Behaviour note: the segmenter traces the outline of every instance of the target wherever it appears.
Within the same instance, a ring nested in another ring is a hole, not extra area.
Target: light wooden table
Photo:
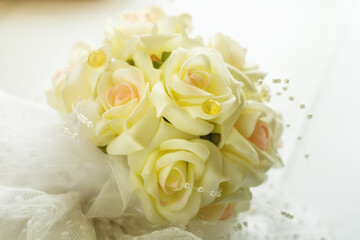
[[[272,77],[289,78],[291,82],[289,92],[306,105],[308,110],[315,116],[311,121],[306,120],[304,112],[284,97],[274,98],[273,105],[286,112],[284,116],[285,122],[293,125],[284,134],[284,159],[287,164],[280,174],[281,179],[285,182],[287,191],[307,205],[327,223],[337,239],[357,239],[360,234],[360,195],[359,191],[360,175],[359,137],[360,133],[360,101],[358,97],[360,90],[360,80],[358,72],[360,65],[360,3],[355,0],[314,0],[294,1],[280,0],[270,1],[264,0],[246,1],[174,0],[140,1],[134,0],[52,1],[10,1],[0,1],[0,87],[10,93],[39,101],[44,100],[43,91],[50,86],[50,77],[58,69],[67,65],[67,53],[74,42],[80,39],[87,39],[96,43],[100,41],[103,35],[103,24],[108,15],[116,18],[116,14],[125,9],[135,10],[153,3],[163,6],[170,14],[187,12],[193,15],[194,33],[209,37],[220,31],[232,37],[248,48],[248,59],[258,62],[262,68],[270,73]],[[298,134],[303,136],[303,145],[296,141]],[[303,154],[310,152],[310,159],[304,159]]]

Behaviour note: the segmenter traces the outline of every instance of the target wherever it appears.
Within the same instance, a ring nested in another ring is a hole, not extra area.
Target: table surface
[[[256,62],[273,77],[290,79],[289,93],[295,96],[298,101],[294,103],[289,102],[285,96],[275,97],[272,104],[284,112],[284,121],[291,124],[284,134],[284,149],[281,151],[287,166],[276,173],[285,184],[286,190],[293,196],[299,199],[323,220],[328,225],[336,239],[357,239],[360,234],[360,194],[358,185],[360,181],[360,159],[358,151],[360,128],[360,110],[357,95],[360,91],[360,81],[357,71],[360,66],[360,2],[355,0],[308,0],[300,1],[276,0],[272,1],[260,0],[250,1],[172,0],[126,0],[30,1],[4,1],[0,2],[0,88],[10,93],[37,101],[44,101],[43,91],[50,86],[51,75],[58,69],[67,65],[68,51],[75,41],[83,38],[98,43],[103,36],[103,25],[108,16],[115,17],[122,9],[135,10],[154,3],[160,5],[170,14],[189,12],[193,17],[194,33],[202,35],[207,39],[218,32],[229,35],[248,49],[248,59]],[[307,120],[304,112],[297,107],[300,102],[306,104],[306,110],[314,114],[313,120]],[[310,159],[303,158],[306,153],[310,153]],[[300,142],[296,140],[299,135],[303,136]]]

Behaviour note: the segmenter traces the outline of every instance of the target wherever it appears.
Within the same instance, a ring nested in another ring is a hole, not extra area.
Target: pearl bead
[[[218,101],[209,99],[204,102],[203,101],[202,108],[203,112],[209,115],[215,115],[219,114],[222,108],[220,103]]]
[[[204,191],[203,187],[199,187],[198,186],[197,191],[201,193],[202,192]]]
[[[293,219],[295,217],[293,215],[288,212],[284,210],[282,210],[281,212],[281,216],[282,214],[285,218],[286,217],[290,219]]]
[[[217,192],[216,195],[216,197],[221,197],[221,192]]]
[[[281,79],[273,79],[272,81],[274,84],[281,83]]]
[[[312,119],[313,115],[310,113],[308,113],[307,116],[308,119]]]
[[[263,80],[259,79],[256,83],[259,85],[263,84]]]
[[[189,183],[185,183],[184,187],[185,189],[189,189],[190,188],[190,184]]]
[[[210,196],[215,197],[216,196],[216,192],[215,191],[211,191],[210,194]]]
[[[93,123],[94,122],[89,121],[87,124],[88,129],[89,128],[92,128],[94,126]]]
[[[93,68],[97,68],[103,65],[105,62],[106,57],[104,52],[101,50],[95,50],[90,53],[88,59],[88,64]]]

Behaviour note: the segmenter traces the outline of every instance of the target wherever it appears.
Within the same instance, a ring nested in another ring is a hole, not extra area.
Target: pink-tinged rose
[[[126,82],[122,82],[115,86],[110,88],[107,92],[106,97],[106,102],[110,107],[114,107],[122,105],[124,105],[130,101],[136,98],[139,98],[137,91],[131,84]]]
[[[243,188],[233,192],[226,186],[229,182],[226,182],[221,185],[223,188],[222,197],[215,202],[211,205],[207,206],[201,208],[198,213],[198,217],[204,221],[224,221],[234,216],[239,212],[246,211],[249,209],[251,197],[251,194],[248,188]]]
[[[271,143],[271,130],[269,124],[266,123],[260,120],[259,119],[256,123],[255,128],[252,134],[249,139],[251,141],[262,150],[265,151],[270,147]]]
[[[144,149],[148,145],[152,138],[159,123],[159,119],[156,116],[155,108],[150,102],[149,96],[150,92],[150,88],[149,84],[145,79],[144,73],[139,69],[119,60],[113,63],[114,70],[105,72],[100,79],[97,88],[97,97],[96,102],[99,106],[96,113],[101,117],[93,122],[97,122],[96,129],[96,135],[107,135],[106,141],[102,141],[96,144],[102,146],[107,145],[106,151],[113,155],[124,155]]]
[[[229,203],[226,207],[224,211],[220,217],[219,220],[225,220],[229,218],[233,215],[234,211],[235,203]]]

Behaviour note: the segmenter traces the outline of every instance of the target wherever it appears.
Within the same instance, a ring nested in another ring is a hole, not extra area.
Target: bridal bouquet
[[[267,89],[261,84],[265,74],[245,60],[246,50],[228,36],[217,34],[206,44],[201,37],[191,35],[191,17],[187,14],[168,16],[158,7],[150,7],[135,13],[123,12],[117,24],[106,22],[106,36],[101,44],[95,45],[84,42],[76,43],[70,53],[70,66],[57,72],[53,79],[53,88],[47,92],[48,104],[63,114],[65,121],[65,132],[75,138],[85,137],[98,147],[108,156],[126,156],[126,166],[113,171],[128,171],[129,177],[127,184],[130,192],[134,193],[140,201],[142,211],[151,224],[185,224],[194,219],[205,221],[220,221],[236,216],[238,212],[249,209],[251,197],[250,189],[263,183],[270,168],[282,165],[277,149],[282,130],[281,116],[265,104],[268,99]]]

